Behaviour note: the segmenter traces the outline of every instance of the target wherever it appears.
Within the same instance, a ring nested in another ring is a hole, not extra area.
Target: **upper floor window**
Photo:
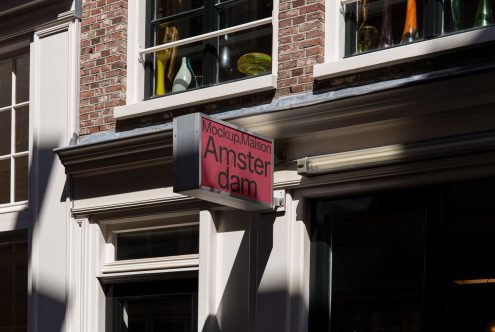
[[[404,61],[417,60],[448,51],[493,42],[495,38],[494,3],[490,0],[463,1],[459,0],[431,1],[423,0],[326,0],[325,45],[325,62],[314,66],[314,75],[316,79],[323,79],[386,67]]]
[[[145,98],[155,97],[187,90],[215,85],[220,83],[272,73],[272,20],[273,0],[182,0],[148,0],[147,5],[146,32],[146,48],[140,51],[145,61]]]
[[[443,9],[441,2],[417,0],[362,0],[354,1],[342,1],[345,19],[345,55],[347,56],[409,43],[487,26],[494,23],[494,9],[493,2],[489,0],[466,1],[460,0],[448,0],[443,2]]]
[[[26,54],[0,59],[0,204],[6,204],[25,201],[28,199],[28,169],[29,147],[29,56]]]

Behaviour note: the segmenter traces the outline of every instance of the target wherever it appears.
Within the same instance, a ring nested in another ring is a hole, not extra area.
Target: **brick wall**
[[[278,83],[277,96],[286,95],[292,93],[299,93],[313,90],[313,68],[314,64],[323,62],[324,48],[324,0],[279,0],[279,44],[278,67]]]
[[[84,135],[102,131],[115,129],[115,121],[113,117],[113,107],[125,104],[125,99],[127,24],[127,0],[83,0],[82,11],[81,36],[81,83],[80,106],[80,135]],[[278,86],[275,97],[296,93],[312,91],[314,80],[312,76],[314,64],[323,62],[324,42],[324,0],[279,0],[279,44],[278,67]]]
[[[127,35],[127,0],[83,0],[82,7],[81,38],[81,60],[80,77],[81,81],[80,94],[80,134],[83,135],[115,128],[115,121],[113,117],[113,107],[125,104],[126,57]]]

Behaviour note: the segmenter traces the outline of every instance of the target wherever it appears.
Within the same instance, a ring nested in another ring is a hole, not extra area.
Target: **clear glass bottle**
[[[391,16],[391,0],[383,0],[383,5],[382,20],[378,48],[385,48],[393,45],[392,25]]]
[[[481,27],[489,25],[494,23],[493,11],[493,7],[491,5],[491,1],[489,0],[480,0],[479,3],[474,23],[474,27]]]

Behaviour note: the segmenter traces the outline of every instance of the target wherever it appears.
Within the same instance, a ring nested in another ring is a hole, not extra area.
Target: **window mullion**
[[[443,32],[443,2],[440,0],[435,0],[431,1],[423,0],[424,12],[423,17],[423,33],[424,39],[429,39],[441,35]]]
[[[218,82],[218,63],[217,59],[218,49],[218,43],[219,37],[215,37],[204,41],[203,46],[204,57],[203,58],[203,85],[207,86]],[[219,30],[219,16],[215,6],[215,0],[205,0],[204,5],[205,10],[204,23],[204,31],[209,32]]]
[[[13,156],[15,152],[15,148],[16,128],[15,124],[16,118],[16,112],[14,107],[11,107],[11,145],[10,156],[11,154],[10,163],[11,170],[10,175],[10,201],[12,204],[15,200],[15,160]],[[11,64],[12,71],[11,105],[16,105],[16,68],[15,70],[16,63],[15,58],[12,58],[12,66]]]

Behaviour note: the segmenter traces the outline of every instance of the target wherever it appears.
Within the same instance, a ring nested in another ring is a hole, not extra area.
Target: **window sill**
[[[102,268],[102,275],[121,273],[127,273],[149,271],[154,271],[175,269],[186,268],[190,268],[199,266],[199,254],[192,254],[190,255],[185,255],[151,258],[128,260],[116,261],[105,264]]]
[[[314,70],[314,76],[316,80],[321,80],[343,75],[366,71],[388,66],[407,60],[411,60],[427,56],[434,53],[447,51],[453,49],[485,43],[494,40],[495,32],[495,26],[484,28],[436,38],[407,45],[386,49],[329,62],[315,65]]]
[[[276,88],[276,75],[271,74],[233,82],[180,93],[118,107],[115,107],[114,112],[115,119],[120,120],[136,116],[140,116],[178,108],[179,107],[186,107],[219,100],[270,90]]]
[[[18,212],[20,212],[28,209],[29,207],[28,201],[24,201],[20,202],[12,203],[0,205],[0,214]]]

